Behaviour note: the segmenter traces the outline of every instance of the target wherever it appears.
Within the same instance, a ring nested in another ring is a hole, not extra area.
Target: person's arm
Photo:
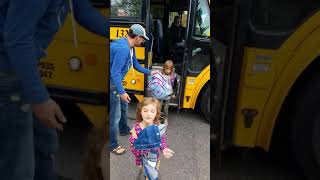
[[[151,71],[150,70],[145,68],[141,66],[137,60],[136,56],[135,55],[135,50],[134,53],[132,60],[133,58],[133,67],[138,71],[144,74],[150,75],[151,73]]]
[[[96,9],[90,4],[89,0],[73,0],[74,12],[75,18],[78,23],[90,31],[105,37],[109,37],[109,23],[108,19],[104,16]]]
[[[161,151],[162,151],[167,148],[168,148],[166,140],[166,137],[164,133],[161,137],[161,148],[160,146]]]
[[[121,72],[121,66],[122,68],[125,64],[125,59],[127,58],[126,55],[121,52],[126,50],[124,48],[120,48],[116,49],[116,48],[111,49],[114,50],[114,57],[111,57],[114,59],[111,65],[110,70],[110,77],[112,81],[116,87],[117,93],[121,95],[125,93],[125,91],[122,85]]]
[[[34,35],[39,21],[46,11],[48,5],[46,1],[30,0],[26,1],[16,0],[10,0],[8,6],[3,32],[4,47],[7,54],[9,58],[10,64],[15,72],[17,77],[21,84],[28,103],[34,104],[37,103],[41,103],[49,99],[49,95],[40,77],[38,69],[38,65],[35,41],[34,40]]]
[[[130,150],[133,154],[135,157],[135,161],[137,166],[142,165],[141,156],[141,151],[134,149],[133,144],[134,142],[137,138],[136,132],[135,132],[134,128],[129,132],[131,132],[130,135],[129,139],[130,145]]]
[[[162,135],[161,140],[161,146],[160,150],[161,150],[164,156],[164,157],[168,159],[172,157],[174,153],[174,151],[172,151],[172,150],[168,148],[166,141],[166,139],[165,135]]]

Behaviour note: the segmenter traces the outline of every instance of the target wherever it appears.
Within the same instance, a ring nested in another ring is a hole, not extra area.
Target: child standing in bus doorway
[[[174,72],[174,65],[172,60],[166,60],[161,71],[157,71],[157,73],[153,74],[150,81],[149,80],[149,85],[148,87],[151,92],[151,96],[157,98],[160,102],[161,119],[163,119],[164,124],[168,124],[168,112],[171,98],[172,99],[176,99],[176,97],[179,91],[179,84],[180,79],[178,75]]]
[[[163,115],[164,123],[167,124],[168,122],[168,111],[171,99],[176,99],[177,93],[178,95],[179,86],[180,82],[179,84],[180,79],[178,75],[174,72],[174,65],[172,60],[168,60],[164,63],[163,68],[164,69],[160,72],[166,77],[167,80],[170,84],[172,88],[172,94],[170,95],[166,98],[160,101],[160,109],[164,108],[163,109]]]
[[[145,179],[146,177],[150,180],[158,180],[158,171],[160,163],[159,158],[161,152],[163,153],[164,157],[168,159],[172,157],[174,153],[171,149],[168,148],[166,141],[165,132],[167,125],[165,124],[160,124],[159,120],[160,114],[160,105],[158,100],[150,97],[145,97],[138,105],[136,116],[136,122],[130,132],[129,143],[130,141],[130,149],[135,157],[135,162],[139,169],[139,173],[136,179]]]

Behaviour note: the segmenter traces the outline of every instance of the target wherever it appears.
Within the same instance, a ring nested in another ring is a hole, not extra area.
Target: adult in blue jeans
[[[0,149],[0,179],[7,180],[51,180],[56,179],[54,175],[54,154],[58,148],[56,129],[61,130],[66,120],[60,108],[55,101],[51,99],[47,90],[41,80],[37,65],[40,58],[46,55],[45,49],[47,49],[55,34],[62,26],[67,15],[71,9],[77,22],[84,27],[89,30],[104,37],[109,37],[109,27],[107,19],[94,8],[93,8],[88,0],[47,0],[43,1],[33,0],[24,1],[18,0],[1,0],[0,3],[0,140],[1,144]]]
[[[125,101],[120,101],[121,113],[121,117],[119,123],[119,132],[121,136],[126,136],[129,132],[131,129],[128,127],[127,123],[127,119],[128,103]]]
[[[134,48],[139,46],[147,40],[150,40],[146,35],[145,29],[139,24],[133,24],[129,30],[128,37],[121,38],[112,42],[110,46],[110,121],[110,152],[111,152],[117,155],[125,154],[125,149],[117,143],[117,130],[119,127],[120,135],[126,135],[129,133],[130,129],[127,124],[127,114],[128,104],[131,100],[130,96],[128,95],[122,85],[122,81],[129,70],[131,66],[138,71],[147,75],[151,74],[151,71],[147,69],[142,67],[138,62],[136,56]]]

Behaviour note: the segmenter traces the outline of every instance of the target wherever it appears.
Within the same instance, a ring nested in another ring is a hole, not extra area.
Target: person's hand
[[[138,168],[139,170],[142,169],[142,165],[138,165]]]
[[[132,137],[136,139],[137,137],[137,135],[135,129],[134,128],[130,130],[130,133]]]
[[[120,95],[120,98],[124,101],[128,103],[130,103],[131,99],[129,95],[127,93],[123,93],[125,94]]]
[[[174,95],[171,96],[172,99],[176,99],[176,96]]]
[[[53,100],[52,99],[48,99],[48,100],[42,103],[36,104],[32,104],[31,107],[32,110],[35,115],[42,123],[44,125],[49,128],[55,128],[59,130],[63,130],[63,125],[61,124],[66,122],[66,119],[58,104]]]
[[[172,149],[166,148],[163,150],[164,157],[168,159],[172,157],[174,153],[174,151],[170,150]]]

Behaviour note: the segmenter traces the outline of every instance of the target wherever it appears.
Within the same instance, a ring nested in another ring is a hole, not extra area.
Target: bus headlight
[[[69,59],[69,68],[74,71],[79,71],[81,67],[81,60],[80,59],[76,57],[71,57],[73,58]]]
[[[132,79],[134,80],[131,80],[131,82],[133,85],[136,84],[136,80]]]

